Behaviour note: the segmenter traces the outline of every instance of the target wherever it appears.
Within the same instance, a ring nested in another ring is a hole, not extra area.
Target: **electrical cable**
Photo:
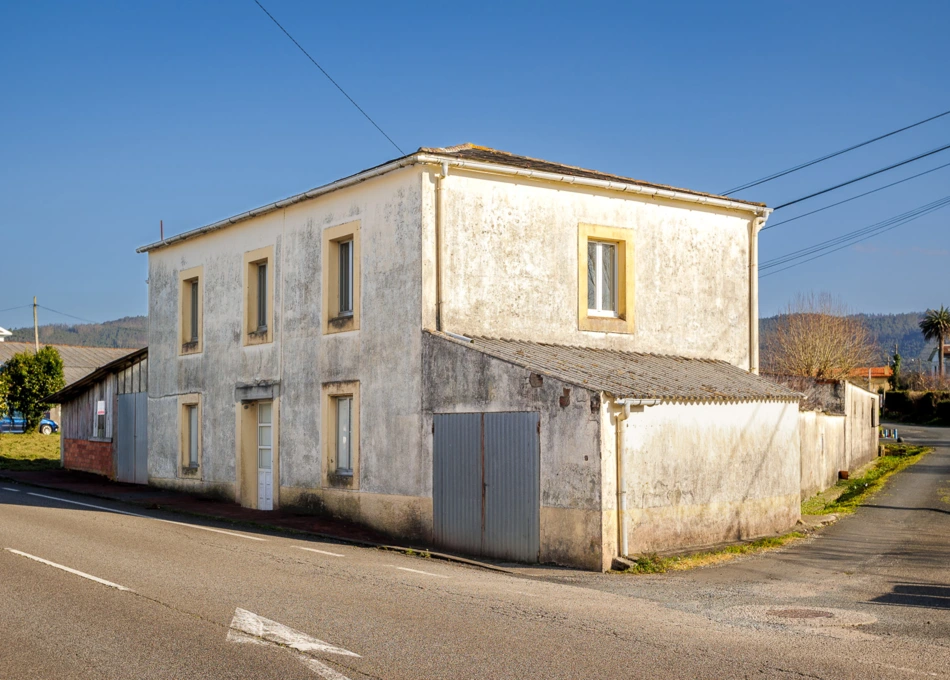
[[[950,114],[949,110],[915,123],[887,133],[841,150],[798,165],[739,186],[721,194],[725,196],[756,186],[835,157],[878,141]]]
[[[768,272],[760,275],[760,279],[792,268],[813,260],[820,258],[838,251],[860,242],[904,225],[937,210],[941,209],[950,205],[950,201],[946,201],[930,209],[900,220],[891,225],[852,241],[818,254],[808,258]]]
[[[760,269],[767,269],[813,253],[888,226],[894,222],[926,212],[936,207],[941,207],[946,203],[950,203],[950,195],[932,202],[857,230],[852,231],[798,250],[792,251],[776,258],[764,262],[760,265]]]
[[[0,310],[0,313],[26,308],[32,306],[32,304],[26,304],[28,305],[23,305]]]
[[[326,77],[356,108],[398,151],[402,155],[407,155],[393,140],[355,101],[304,48],[277,20],[258,0],[253,0],[260,8],[274,23]]]
[[[850,180],[780,205],[776,207],[773,211],[781,209],[832,191],[907,164],[915,161],[935,154],[950,149],[950,144],[948,144],[916,156]]]
[[[110,322],[98,322],[69,314],[38,304],[37,307],[53,313],[57,314],[90,324],[97,325],[104,325]],[[109,328],[117,330],[124,330],[136,332],[141,332],[146,329],[123,326],[109,326]]]
[[[775,223],[763,227],[761,232],[802,218],[857,199],[900,184],[943,168],[950,167],[950,163],[948,163],[917,174],[852,197],[794,217]]]

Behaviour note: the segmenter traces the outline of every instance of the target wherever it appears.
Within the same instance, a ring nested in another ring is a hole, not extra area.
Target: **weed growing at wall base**
[[[839,494],[831,498],[819,496],[806,500],[802,505],[802,514],[848,514],[853,512],[879,490],[890,476],[918,462],[922,456],[934,449],[928,447],[903,444],[886,444],[885,449],[886,455],[877,459],[872,467],[861,477],[838,483]]]
[[[781,547],[791,542],[804,538],[807,534],[795,531],[780,536],[768,537],[741,544],[729,546],[719,549],[678,556],[663,557],[654,553],[637,557],[632,567],[614,573],[637,574],[649,574],[664,573],[668,571],[681,571],[703,566],[710,566],[731,560],[743,555],[754,554]]]

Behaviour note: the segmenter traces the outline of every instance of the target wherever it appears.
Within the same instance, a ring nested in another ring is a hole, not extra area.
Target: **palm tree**
[[[939,369],[940,376],[943,377],[944,373],[944,341],[947,336],[950,336],[950,310],[942,306],[937,310],[932,310],[928,309],[923,318],[918,324],[926,340],[937,340]]]

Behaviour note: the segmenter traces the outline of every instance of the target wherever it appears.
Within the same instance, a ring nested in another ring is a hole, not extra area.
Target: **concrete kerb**
[[[0,472],[0,479],[16,484],[105,500],[146,509],[155,509],[179,515],[213,520],[235,526],[247,526],[278,533],[313,537],[343,544],[401,553],[408,556],[437,559],[491,571],[519,576],[517,571],[472,559],[424,548],[386,544],[318,532],[314,532],[251,520],[232,519],[208,513],[203,513],[164,506],[152,507],[158,505],[145,501],[141,502],[117,499],[110,495],[62,488],[58,486],[25,481],[8,476]]]

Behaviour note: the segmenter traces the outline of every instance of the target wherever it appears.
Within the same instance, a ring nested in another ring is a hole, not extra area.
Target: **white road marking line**
[[[244,609],[237,608],[230,624],[230,629],[282,646],[291,648],[304,653],[319,653],[332,654],[360,658],[360,655],[320,640],[272,620],[262,617]]]
[[[449,576],[437,574],[419,570],[403,567],[393,567],[400,570],[420,574],[441,578],[449,578]],[[393,564],[389,566],[394,566]]]
[[[361,658],[360,655],[330,644],[274,621],[265,618],[243,609],[237,608],[231,622],[227,638],[229,642],[274,645],[291,649],[298,660],[326,680],[349,680],[348,678],[312,656],[313,653],[333,654]]]
[[[1,488],[5,491],[15,492],[19,492],[19,490],[17,489],[5,487]]]
[[[121,591],[134,592],[129,588],[97,577],[50,561],[30,554],[9,548],[5,549],[12,553],[62,570],[75,575],[94,581],[103,585],[117,589]]]
[[[297,659],[306,666],[312,670],[318,675],[326,680],[350,680],[348,678],[322,662],[318,660],[303,654],[296,654]]]
[[[298,546],[293,546],[299,549],[320,554],[337,557],[343,557],[345,555],[326,551],[313,548]]]
[[[148,519],[155,521],[213,532],[246,539],[258,541],[266,541],[267,539],[227,531],[204,526],[168,520],[102,506],[70,500],[32,492],[28,492],[29,495],[54,500],[59,502],[72,504],[96,509],[119,514]]]

